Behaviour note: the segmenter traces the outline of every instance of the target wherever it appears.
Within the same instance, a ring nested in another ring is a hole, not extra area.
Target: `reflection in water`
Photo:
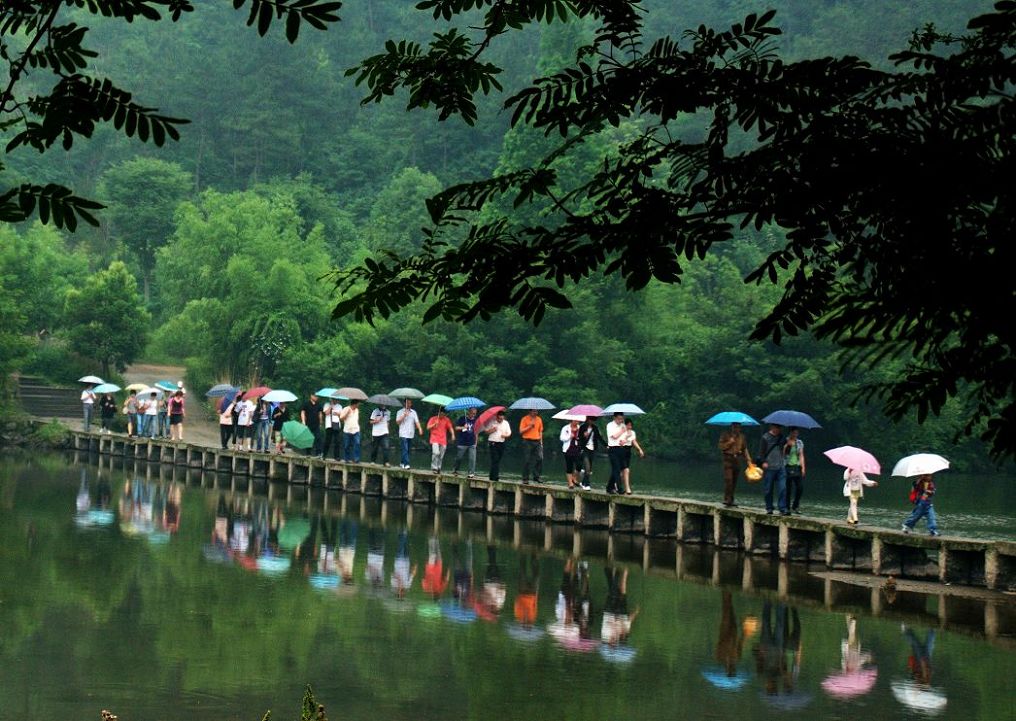
[[[592,638],[590,621],[591,609],[588,562],[569,558],[565,563],[561,585],[555,610],[555,621],[548,626],[548,632],[561,647],[569,651],[583,653],[594,651],[598,642]]]
[[[738,690],[748,683],[750,675],[738,668],[742,655],[745,635],[734,610],[732,593],[725,589],[721,593],[721,613],[717,644],[715,650],[715,658],[719,665],[714,667],[703,669],[702,674],[704,678],[717,688],[725,690]]]
[[[911,649],[906,663],[912,677],[908,680],[894,680],[891,684],[892,693],[898,701],[909,708],[930,716],[942,713],[946,709],[947,701],[945,693],[931,685],[932,669],[931,657],[934,649],[935,639],[935,631],[929,628],[922,643],[912,629],[903,625],[903,632]]]
[[[763,683],[763,695],[768,704],[785,709],[802,709],[811,702],[812,696],[799,690],[797,686],[802,655],[801,626],[798,610],[779,603],[773,604],[767,599],[763,606],[760,638],[754,650],[757,672]]]
[[[809,662],[802,673],[802,617],[792,597],[752,596],[741,591],[741,578],[703,576],[703,585],[644,575],[636,565],[597,560],[587,546],[557,546],[558,556],[538,534],[515,527],[516,548],[497,542],[499,529],[479,531],[458,517],[457,531],[438,533],[450,525],[391,503],[378,517],[368,501],[357,501],[348,516],[252,494],[219,492],[208,496],[204,551],[206,560],[253,572],[235,586],[240,594],[255,589],[282,607],[304,588],[314,603],[294,606],[309,615],[326,654],[335,634],[317,630],[341,628],[342,654],[418,653],[453,638],[457,654],[474,654],[477,647],[491,670],[525,655],[527,665],[568,663],[601,664],[588,678],[608,679],[583,691],[615,696],[629,693],[618,680],[625,677],[634,684],[668,683],[686,693],[709,691],[715,701],[740,710],[765,719],[803,708],[819,718],[840,712],[844,701],[882,694],[881,706],[899,711],[886,683],[879,687],[873,654],[862,646],[858,625],[868,643],[886,620],[847,617],[843,642],[836,648],[844,618],[805,606]],[[118,507],[122,533],[140,538],[177,532],[183,507],[182,486],[129,480],[116,500],[101,475],[91,482],[75,477],[62,514],[77,487],[77,514]],[[909,677],[893,680],[890,690],[899,704],[931,714],[945,710],[945,693],[931,685],[935,633],[920,634],[907,629],[903,637],[909,650]],[[377,634],[372,623],[357,622],[380,610],[401,625],[399,634]],[[216,642],[258,645],[259,634],[281,632],[267,621],[247,638]],[[903,669],[903,662],[876,641],[879,661]],[[934,680],[948,688],[958,708],[962,696],[944,670]],[[222,569],[203,563],[205,579],[220,585],[226,577]],[[202,494],[189,492],[187,507],[192,516]],[[399,649],[384,650],[385,638],[402,638]],[[630,718],[648,720],[653,701]],[[328,604],[342,604],[345,611],[336,617]],[[696,635],[695,623],[704,625],[711,633]],[[148,554],[147,544],[134,543],[134,548]],[[172,546],[179,550],[186,535]]]
[[[601,626],[601,637],[602,643],[599,648],[601,655],[609,661],[627,663],[634,659],[636,652],[627,642],[631,632],[631,626],[641,610],[637,607],[633,613],[628,612],[627,590],[629,570],[626,566],[619,568],[608,566],[604,568],[607,582],[607,592]]]
[[[76,500],[76,506],[75,523],[80,527],[86,528],[95,526],[103,527],[112,525],[115,521],[115,514],[110,507],[111,503],[111,487],[108,480],[100,470],[97,474],[96,493],[91,492],[85,468],[81,468],[80,483]]]
[[[159,545],[169,542],[170,536],[179,530],[181,513],[182,486],[175,481],[168,484],[135,479],[125,482],[119,505],[120,527],[121,532],[129,536],[141,536],[154,545]],[[101,506],[104,495],[107,503],[109,499],[109,489],[103,490],[100,480],[98,495]]]
[[[857,634],[857,619],[852,615],[846,615],[847,636],[841,643],[841,667],[839,672],[829,675],[822,683],[823,690],[832,697],[839,699],[850,699],[870,692],[877,678],[877,668],[874,664],[872,654],[862,649],[860,640]]]

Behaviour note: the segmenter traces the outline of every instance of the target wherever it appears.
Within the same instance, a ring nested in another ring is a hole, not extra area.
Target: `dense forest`
[[[947,404],[941,417],[890,425],[874,404],[853,402],[861,388],[887,379],[893,368],[844,369],[834,346],[801,336],[777,345],[747,342],[755,317],[779,298],[778,286],[746,284],[742,280],[781,240],[778,229],[744,230],[726,249],[691,265],[682,283],[630,295],[617,278],[592,277],[571,292],[574,310],[549,312],[537,329],[511,314],[464,326],[435,321],[422,326],[422,306],[371,326],[330,317],[335,298],[327,275],[385,249],[405,251],[419,247],[428,216],[423,201],[450,184],[510,171],[531,162],[549,143],[540,133],[509,129],[499,95],[484,99],[476,126],[406,111],[400,102],[361,106],[362,91],[344,72],[393,37],[426,38],[430,31],[410,2],[370,0],[345,6],[342,24],[323,33],[304,33],[294,46],[275,33],[259,39],[225,3],[205,3],[178,24],[108,24],[83,13],[80,22],[91,26],[98,72],[130,83],[139,100],[189,120],[180,142],[155,150],[104,129],[69,153],[19,150],[6,158],[10,177],[62,182],[106,204],[101,227],[68,234],[37,224],[0,227],[0,368],[43,374],[58,383],[139,360],[186,363],[189,387],[261,381],[302,394],[321,385],[356,385],[377,393],[403,384],[454,395],[473,394],[496,403],[535,393],[563,406],[581,402],[633,401],[651,412],[640,422],[640,435],[654,452],[674,456],[713,453],[713,441],[702,421],[716,411],[734,407],[757,415],[782,406],[808,411],[822,421],[829,444],[854,443],[891,456],[919,450],[943,451],[969,469],[986,462],[978,441],[951,441],[969,415],[959,401]],[[927,21],[947,32],[960,32],[969,16],[991,9],[988,0],[941,3],[928,0],[786,0],[776,3],[781,49],[788,58],[850,53],[881,64]],[[589,29],[575,21],[510,34],[491,50],[509,90],[570,61]],[[650,37],[704,24],[722,28],[765,6],[743,0],[681,3],[646,1],[646,34]],[[638,129],[623,125],[597,138],[586,159],[591,164]],[[586,171],[578,154],[557,170],[562,181]],[[536,204],[519,208],[530,223],[547,210]]]

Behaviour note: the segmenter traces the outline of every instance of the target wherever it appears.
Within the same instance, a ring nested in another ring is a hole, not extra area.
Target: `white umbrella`
[[[91,375],[87,375],[79,378],[78,382],[82,383],[93,384],[100,384],[105,383],[103,379],[97,376]]]
[[[270,402],[293,402],[297,400],[297,396],[290,392],[285,390],[273,390],[263,395],[263,400]]]
[[[942,712],[947,704],[947,699],[944,693],[933,687],[920,684],[910,680],[897,680],[890,684],[893,695],[897,701],[911,709],[923,712],[927,715],[936,715]]]
[[[934,473],[951,467],[949,461],[940,455],[927,453],[921,453],[908,456],[901,459],[895,464],[891,476],[911,477]]]
[[[586,417],[571,414],[566,410],[562,410],[552,416],[553,419],[559,420],[570,421],[575,420],[580,422],[585,421]]]

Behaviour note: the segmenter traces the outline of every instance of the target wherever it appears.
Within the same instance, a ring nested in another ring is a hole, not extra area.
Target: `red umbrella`
[[[505,406],[493,406],[479,415],[474,426],[479,432],[483,432],[483,431],[492,419],[496,417],[497,413],[505,410]]]
[[[264,386],[260,386],[245,392],[243,396],[244,400],[249,400],[256,401],[271,391],[271,388]]]

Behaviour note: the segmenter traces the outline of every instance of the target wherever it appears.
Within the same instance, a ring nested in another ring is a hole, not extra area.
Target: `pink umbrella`
[[[877,668],[867,668],[852,672],[843,672],[830,675],[822,681],[822,688],[828,695],[841,699],[848,699],[868,693],[874,686],[877,676]]]
[[[505,410],[505,406],[492,406],[479,415],[474,426],[477,430],[482,431],[489,424],[491,420],[495,418],[497,413]]]
[[[842,446],[825,451],[824,454],[835,464],[867,473],[880,474],[880,464],[872,454],[862,449],[851,446]]]
[[[582,404],[571,407],[568,411],[568,415],[572,415],[586,417],[598,417],[603,415],[603,410],[601,407],[591,404]]]

